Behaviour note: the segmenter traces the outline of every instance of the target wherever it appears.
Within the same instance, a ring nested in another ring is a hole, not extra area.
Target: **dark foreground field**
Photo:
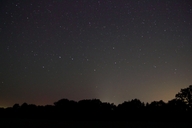
[[[129,122],[123,121],[113,121],[115,122],[107,121],[71,121],[53,120],[41,120],[23,119],[1,119],[0,122],[0,128],[41,128],[191,128],[192,126],[188,121],[188,123],[186,122],[146,122],[138,121],[140,122],[134,121]]]

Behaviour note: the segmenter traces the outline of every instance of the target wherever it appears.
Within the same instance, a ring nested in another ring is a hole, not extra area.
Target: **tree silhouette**
[[[120,103],[117,107],[117,111],[119,118],[128,120],[136,120],[136,119],[138,120],[142,118],[143,113],[144,103],[143,103],[138,99],[134,99],[130,101],[126,101],[121,104]]]
[[[188,87],[183,89],[182,88],[180,92],[175,95],[175,98],[178,100],[180,100],[186,104],[188,108],[186,109],[191,109],[192,107],[192,85],[191,85]]]
[[[20,105],[16,103],[16,104],[13,105],[13,109],[19,109],[20,107]]]
[[[54,103],[54,104],[56,108],[56,115],[59,115],[57,116],[58,118],[62,117],[64,119],[69,119],[74,118],[74,114],[76,113],[76,109],[77,103],[75,101],[66,99],[60,99],[59,101],[55,102]]]

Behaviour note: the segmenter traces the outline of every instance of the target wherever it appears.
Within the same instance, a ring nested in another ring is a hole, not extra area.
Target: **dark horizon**
[[[81,100],[77,102],[71,100],[65,99],[61,99],[53,103],[55,105],[36,106],[38,105],[23,103],[22,105],[16,104],[9,108],[0,108],[0,127],[7,127],[32,128],[36,127],[57,128],[65,127],[74,128],[80,127],[85,128],[99,128],[103,127],[108,128],[142,128],[140,127],[153,128],[159,127],[168,128],[191,128],[192,126],[191,118],[192,112],[192,85],[189,85],[188,87],[180,89],[178,93],[175,94],[175,98],[166,103],[162,101],[154,101],[150,103],[145,104],[138,99],[133,99],[129,101],[126,101],[121,104],[117,105],[105,102],[102,102],[98,99],[87,99]]]
[[[41,105],[25,102],[24,102],[20,104],[21,103],[16,103],[11,106],[7,107],[1,107],[0,105],[0,108],[5,108],[3,109],[14,107],[15,105],[17,106],[21,106],[25,104],[29,105],[42,106],[56,106],[56,103],[63,101],[78,103],[82,101],[98,101],[102,103],[106,103],[115,106],[113,107],[118,107],[118,106],[123,104],[127,102],[138,101],[145,106],[155,103],[161,103],[161,105],[164,104],[168,104],[172,102],[177,102],[175,101],[184,102],[182,103],[187,105],[187,106],[191,105],[190,108],[191,110],[192,108],[192,85],[187,86],[189,87],[183,88],[176,94],[175,93],[175,97],[167,102],[164,102],[163,100],[147,102],[146,103],[141,101],[140,99],[136,98],[129,100],[127,100],[119,104],[116,104],[105,101],[101,101],[101,100],[96,98],[88,99],[82,99],[78,101],[73,100],[65,98],[61,98],[60,100],[53,102],[53,104],[49,104]]]
[[[55,105],[36,106],[38,105],[23,103],[22,105],[14,104],[13,107],[7,108],[6,109],[0,108],[1,115],[0,119],[7,120],[23,120],[27,119],[31,120],[43,120],[78,121],[128,121],[126,122],[135,121],[139,121],[148,122],[152,121],[159,122],[172,122],[170,121],[177,122],[191,122],[190,116],[192,113],[192,84],[191,86],[182,89],[176,94],[174,99],[166,103],[162,101],[154,101],[150,103],[145,104],[138,99],[133,99],[129,101],[126,101],[121,104],[117,105],[105,102],[101,102],[99,99],[87,99],[81,100],[77,102],[71,100],[65,99],[61,99],[53,103]]]
[[[37,104],[33,102],[27,102],[27,100],[22,102],[15,102],[12,104],[8,106],[2,106],[4,105],[0,106],[0,108],[7,108],[11,107],[15,104],[23,105],[21,104],[26,103],[30,105],[43,106],[50,105],[54,105],[54,102],[56,102],[58,99],[54,101],[52,101],[52,103],[43,103]],[[69,99],[66,97],[61,98],[59,99],[67,99],[70,101],[73,101],[78,103],[79,101],[84,100],[92,100],[97,99],[104,103],[108,103],[113,104],[116,106],[118,106],[118,105],[123,103],[126,102],[136,99],[141,100],[138,98],[128,99],[124,101],[123,101],[120,103],[116,104],[112,102],[108,101],[102,101],[101,99],[95,98],[89,98],[76,100],[72,99]],[[164,103],[168,103],[170,101],[174,99],[175,95],[173,95],[173,98],[166,101],[162,100],[163,99],[157,100],[153,100],[148,102],[140,101],[145,104],[145,105],[149,103],[163,101]]]

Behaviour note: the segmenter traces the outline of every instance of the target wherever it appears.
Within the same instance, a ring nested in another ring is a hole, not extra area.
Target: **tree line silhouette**
[[[134,99],[130,101],[126,101],[119,105],[115,105],[112,103],[102,102],[98,99],[87,99],[81,100],[77,102],[72,100],[65,99],[61,99],[52,105],[38,106],[31,104],[23,103],[22,105],[14,104],[13,107],[5,108],[0,108],[0,118],[6,118],[11,119],[9,118],[30,119],[42,119],[77,120],[99,120],[103,121],[107,120],[116,121],[133,121],[137,120],[144,121],[168,121],[172,120],[177,121],[191,121],[192,109],[192,84],[188,87],[183,89],[175,95],[175,98],[171,100],[166,103],[162,100],[158,101],[154,101],[150,103],[146,103],[142,102],[138,99]]]

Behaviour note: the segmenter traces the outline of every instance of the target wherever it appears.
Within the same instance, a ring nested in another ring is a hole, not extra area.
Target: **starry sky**
[[[8,0],[1,0],[0,5],[0,90],[0,107],[11,106],[16,103],[21,104],[25,102],[38,105],[52,104],[60,99],[65,98],[77,101],[84,99],[91,99],[96,98],[102,101],[117,104],[136,98],[144,102],[148,102],[162,100],[166,102],[174,98],[181,88],[185,88],[192,84],[192,4],[191,0]]]

